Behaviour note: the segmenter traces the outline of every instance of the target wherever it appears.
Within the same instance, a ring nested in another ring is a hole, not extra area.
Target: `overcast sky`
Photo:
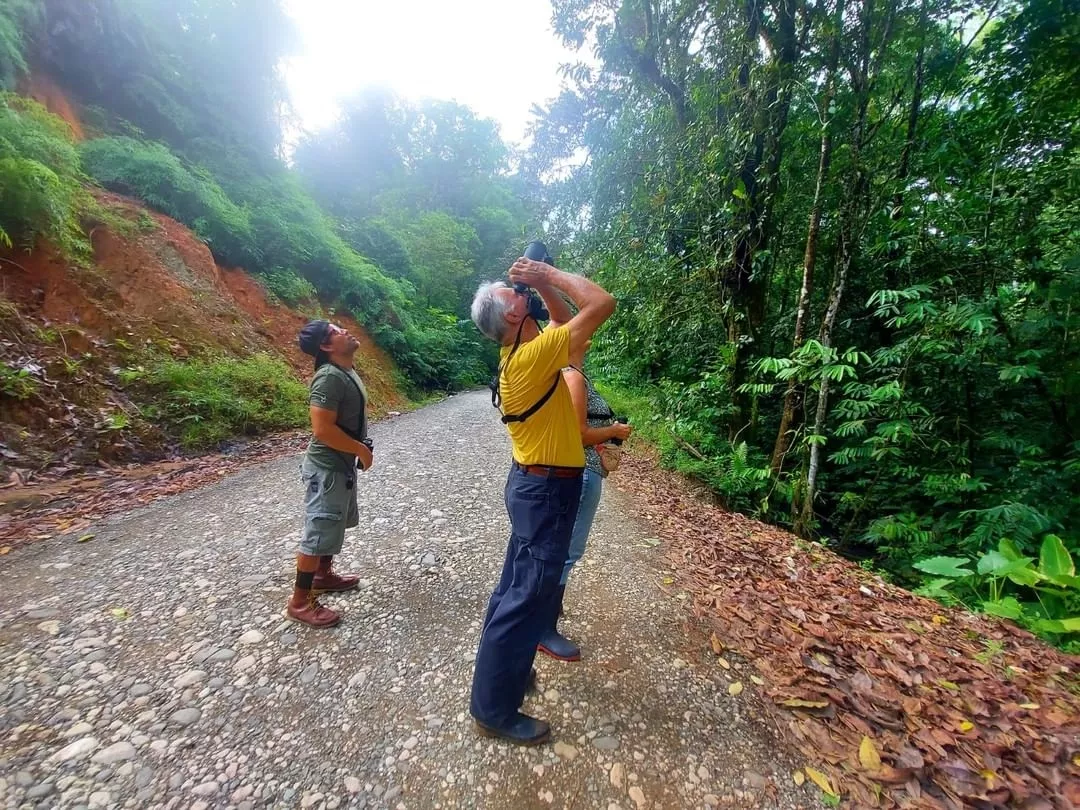
[[[426,98],[453,99],[470,107],[482,116],[497,120],[505,140],[521,143],[532,103],[542,103],[558,94],[562,81],[557,69],[561,62],[575,61],[575,54],[563,48],[550,26],[551,9],[549,0],[286,0],[285,5],[296,21],[302,37],[302,51],[286,68],[293,105],[307,130],[318,129],[333,121],[339,101],[366,85],[384,85],[411,101]]]

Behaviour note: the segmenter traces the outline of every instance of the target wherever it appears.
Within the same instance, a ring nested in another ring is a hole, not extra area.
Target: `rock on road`
[[[502,562],[508,524],[501,498],[510,445],[485,392],[465,394],[374,426],[376,466],[359,480],[361,526],[349,533],[339,567],[363,575],[360,591],[323,599],[345,615],[340,628],[317,632],[283,620],[301,514],[298,457],[254,467],[226,480],[99,523],[86,543],[70,536],[28,546],[0,560],[0,807],[5,808],[460,808],[572,808],[795,807],[811,798],[791,782],[791,763],[746,696],[728,695],[726,675],[700,652],[685,605],[659,588],[665,560],[628,498],[608,485],[586,557],[570,583],[564,628],[584,649],[582,663],[561,664],[537,657],[541,692],[530,696],[525,708],[553,723],[553,744],[525,750],[476,736],[466,710],[480,618]]]

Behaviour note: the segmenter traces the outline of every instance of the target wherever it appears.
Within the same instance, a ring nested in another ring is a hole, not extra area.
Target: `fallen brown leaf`
[[[880,581],[826,549],[798,540],[788,533],[702,501],[691,484],[638,455],[627,454],[619,484],[635,507],[653,514],[652,532],[660,537],[681,588],[692,597],[691,609],[704,624],[704,639],[723,639],[723,649],[749,658],[766,683],[770,699],[763,704],[787,742],[844,784],[853,806],[910,807],[928,810],[1000,804],[1026,808],[1037,796],[1080,796],[1080,760],[1074,740],[1080,739],[1080,696],[1069,689],[1067,674],[1077,671],[1079,659],[1062,654],[1010,623],[953,610]],[[990,666],[978,661],[990,640],[1001,646],[1000,658]],[[863,760],[875,764],[861,741],[871,739],[881,767],[868,770]],[[873,591],[873,609],[857,594],[864,584]],[[811,702],[812,706],[784,706],[784,700]]]
[[[859,751],[859,760],[863,769],[867,771],[876,771],[880,769],[882,764],[878,751],[872,739],[868,736],[864,736],[860,744]]]

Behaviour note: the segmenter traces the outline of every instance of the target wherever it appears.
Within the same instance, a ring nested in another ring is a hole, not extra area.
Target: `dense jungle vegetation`
[[[489,374],[493,355],[465,318],[476,281],[500,275],[528,238],[543,234],[561,266],[592,275],[616,295],[621,306],[592,349],[591,368],[669,463],[706,481],[728,505],[822,540],[904,584],[1012,618],[1067,646],[1080,632],[1080,586],[1072,560],[1080,550],[1080,150],[1080,5],[1074,0],[552,0],[554,29],[581,54],[561,95],[536,107],[528,150],[512,153],[490,122],[451,102],[412,103],[375,90],[348,101],[336,126],[289,141],[293,129],[280,66],[296,43],[289,19],[276,3],[250,0],[9,0],[0,11],[0,81],[13,91],[29,70],[45,70],[80,101],[87,138],[75,145],[42,109],[8,94],[0,110],[0,239],[25,246],[44,236],[77,256],[86,250],[84,223],[94,216],[87,182],[130,195],[194,228],[222,265],[244,267],[286,302],[316,297],[354,313],[420,391],[471,386]]]

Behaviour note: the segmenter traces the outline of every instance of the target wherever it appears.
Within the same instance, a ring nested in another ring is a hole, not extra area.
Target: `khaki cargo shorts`
[[[305,461],[301,466],[301,474],[305,489],[305,517],[304,528],[299,550],[301,554],[316,556],[334,555],[340,553],[343,545],[346,529],[357,526],[359,521],[356,491],[357,471],[346,472],[315,466]]]

